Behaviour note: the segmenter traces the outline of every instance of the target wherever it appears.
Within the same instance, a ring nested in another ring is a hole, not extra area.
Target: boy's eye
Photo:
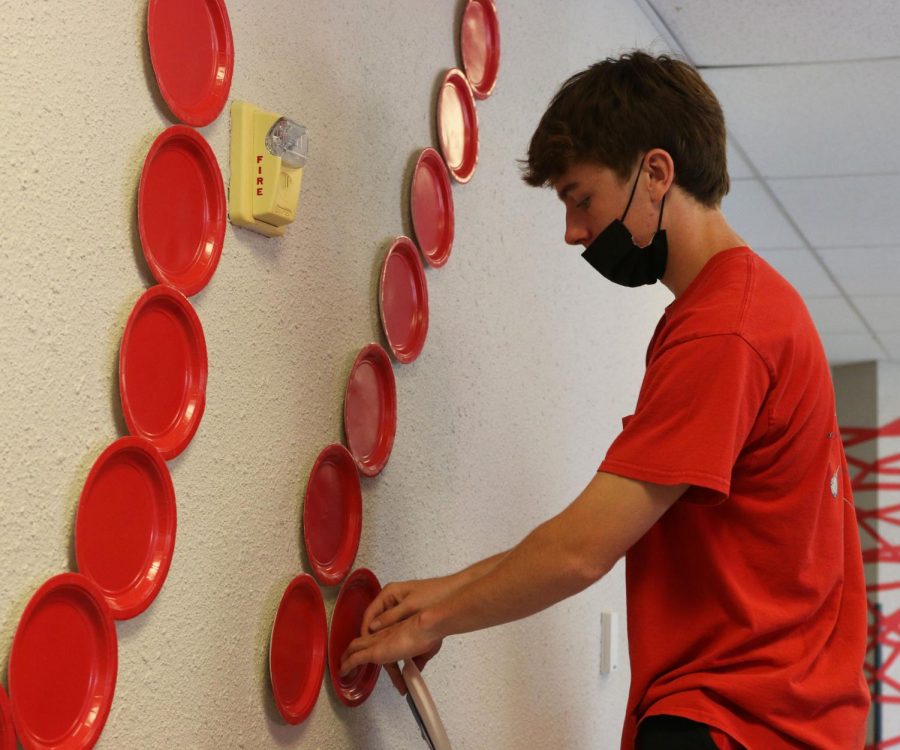
[[[584,198],[581,202],[576,205],[576,207],[582,210],[586,210],[590,204],[590,196]]]

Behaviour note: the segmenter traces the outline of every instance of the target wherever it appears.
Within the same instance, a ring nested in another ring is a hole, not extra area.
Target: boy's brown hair
[[[675,183],[706,207],[717,207],[730,188],[726,160],[726,132],[721,105],[693,66],[665,55],[657,57],[637,50],[616,58],[608,58],[569,78],[556,94],[532,137],[522,179],[532,186],[547,186],[576,162],[594,162],[610,168],[624,181],[632,174],[637,159],[652,148],[662,148],[672,156],[675,169]]]

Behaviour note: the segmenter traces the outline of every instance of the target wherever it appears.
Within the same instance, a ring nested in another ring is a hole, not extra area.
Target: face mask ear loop
[[[665,203],[666,195],[664,195],[662,199],[661,208],[659,216],[658,224],[656,232],[658,233],[660,231]]]
[[[633,199],[641,172],[640,167],[639,167],[636,178],[633,184],[632,190],[627,204],[624,212],[620,220],[623,223],[627,214]]]

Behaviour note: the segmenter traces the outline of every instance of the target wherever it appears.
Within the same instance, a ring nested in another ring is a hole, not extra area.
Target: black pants
[[[657,715],[648,717],[641,722],[636,741],[636,750],[716,750],[715,744],[711,738],[707,725],[681,717],[665,715]]]

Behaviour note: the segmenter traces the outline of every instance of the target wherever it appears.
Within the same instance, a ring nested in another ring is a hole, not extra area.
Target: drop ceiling
[[[697,66],[722,103],[729,132],[729,167],[733,188],[722,204],[725,213],[737,231],[799,290],[811,311],[832,364],[872,360],[900,360],[900,58],[900,4],[894,0],[868,0],[864,2],[757,0],[637,0],[670,47]]]

